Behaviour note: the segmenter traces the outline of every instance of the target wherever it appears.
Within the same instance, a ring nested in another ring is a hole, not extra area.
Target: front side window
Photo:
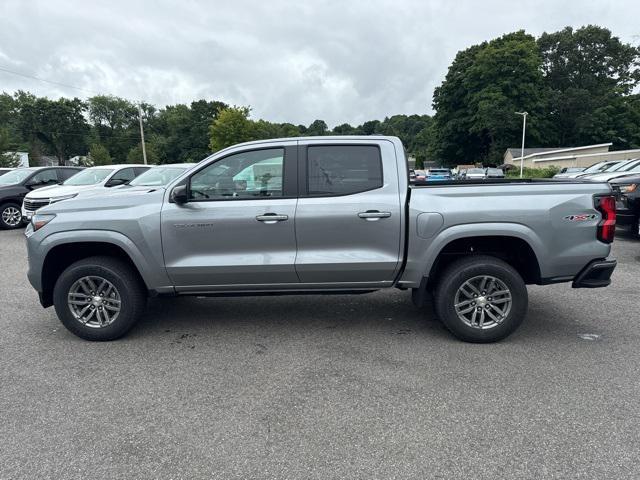
[[[247,199],[278,197],[283,196],[283,182],[284,148],[269,149],[243,152],[231,155],[215,162],[192,176],[189,191],[191,200],[221,200],[242,198]]]
[[[58,179],[56,170],[52,169],[48,169],[40,172],[34,175],[29,182],[32,185],[45,185],[56,184],[58,183]]]
[[[348,145],[328,146],[310,146],[307,150],[307,169],[308,193],[315,196],[328,195],[344,195],[362,192],[382,187],[383,183],[382,163],[379,149],[375,146],[363,145]]]

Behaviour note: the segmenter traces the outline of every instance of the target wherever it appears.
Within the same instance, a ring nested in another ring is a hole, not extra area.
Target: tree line
[[[576,30],[570,27],[535,38],[522,30],[458,51],[443,82],[433,93],[434,115],[395,115],[354,126],[344,123],[331,128],[320,118],[307,126],[252,119],[250,107],[231,106],[219,101],[202,99],[186,104],[169,105],[159,109],[147,102],[140,105],[146,140],[145,146],[149,163],[197,162],[212,152],[239,142],[268,138],[314,135],[394,135],[400,138],[419,165],[427,159],[448,166],[464,163],[501,164],[504,149],[520,145],[521,119],[515,111],[528,111],[527,147],[568,147],[612,141],[615,149],[640,148],[640,95],[636,92],[640,79],[640,48],[624,43],[605,28],[590,25]],[[76,155],[88,155],[88,164],[135,163],[143,161],[139,130],[138,105],[126,99],[107,95],[98,95],[85,100],[65,98],[53,100],[20,91],[0,94],[0,153],[19,150],[28,151],[32,160],[44,155],[54,155],[63,164]],[[3,155],[0,164],[11,164],[14,159]]]

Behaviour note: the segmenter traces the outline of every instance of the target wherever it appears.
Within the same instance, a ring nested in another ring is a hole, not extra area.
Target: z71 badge
[[[574,221],[583,221],[594,220],[598,218],[598,214],[579,214],[577,215],[569,215],[564,217],[565,220]]]

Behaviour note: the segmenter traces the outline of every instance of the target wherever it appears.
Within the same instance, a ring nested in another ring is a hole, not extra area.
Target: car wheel
[[[114,340],[126,334],[138,320],[145,308],[147,295],[144,287],[136,272],[128,265],[120,260],[109,257],[92,257],[76,262],[65,269],[56,282],[53,294],[54,306],[59,319],[67,329],[76,335],[87,340],[102,341]]]
[[[448,329],[458,338],[464,341],[478,343],[486,343],[498,341],[505,338],[518,328],[524,319],[528,304],[528,296],[526,286],[522,278],[515,269],[505,262],[494,257],[477,255],[463,258],[452,263],[442,274],[435,293],[435,307],[437,315]]]
[[[22,226],[22,217],[20,205],[13,203],[4,203],[0,208],[0,229],[14,229],[18,228]]]

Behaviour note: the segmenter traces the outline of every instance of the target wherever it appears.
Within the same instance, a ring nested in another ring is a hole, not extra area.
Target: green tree
[[[325,121],[321,120],[316,120],[310,124],[305,133],[305,135],[312,136],[319,136],[326,135],[328,131],[328,127]]]
[[[538,41],[543,61],[542,68],[546,85],[549,91],[549,116],[552,120],[556,143],[563,146],[572,146],[609,141],[613,141],[615,148],[629,148],[638,144],[633,141],[638,136],[637,101],[631,94],[640,81],[640,49],[623,43],[606,28],[590,25],[576,30],[569,26],[558,32],[542,34]]]
[[[92,133],[95,141],[105,146],[115,160],[120,163],[124,162],[130,150],[140,141],[138,117],[138,110],[136,105],[128,100],[118,97],[107,95],[98,95],[88,99],[88,115],[93,127]]]
[[[19,111],[19,125],[24,137],[29,138],[32,142],[39,141],[45,148],[47,152],[57,156],[60,165],[65,165],[68,159],[73,156],[86,154],[87,148],[87,139],[90,127],[85,118],[86,104],[78,98],[61,98],[57,100],[50,100],[46,98],[39,98],[24,92],[18,92],[15,98]]]
[[[110,165],[113,163],[110,155],[106,147],[98,143],[95,143],[90,146],[89,153],[89,161],[93,166],[104,165]]]
[[[9,129],[5,127],[0,127],[0,167],[7,168],[14,168],[19,166],[20,162],[20,158],[15,154],[9,152],[11,145],[11,141],[9,131]]]
[[[131,148],[127,155],[127,163],[136,164],[144,164],[144,159],[142,150],[142,146],[141,142],[135,146]],[[158,164],[159,156],[156,144],[149,142],[145,142],[145,150],[148,164]]]
[[[532,120],[528,133],[528,139],[534,143],[540,143],[548,129],[545,112],[546,93],[541,68],[542,61],[535,38],[520,31],[505,35],[497,39],[474,46],[458,53],[449,70],[443,83],[435,90],[433,106],[436,110],[429,155],[450,165],[461,163],[500,163],[503,152],[508,147],[518,143],[522,121],[513,112],[524,110],[528,111]]]
[[[214,152],[235,144],[255,139],[255,127],[252,121],[248,118],[250,110],[248,107],[230,107],[221,111],[216,119],[212,123],[209,130],[210,136],[210,147]]]

